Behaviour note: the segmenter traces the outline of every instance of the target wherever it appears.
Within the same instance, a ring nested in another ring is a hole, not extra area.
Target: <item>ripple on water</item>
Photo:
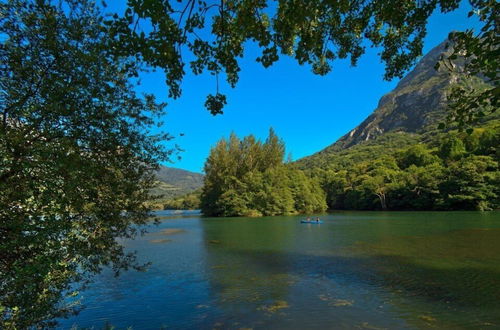
[[[84,302],[89,308],[78,317],[63,324],[64,329],[76,323],[84,327],[100,327],[106,320],[119,328],[156,329],[162,325],[182,329],[202,328],[307,329],[347,328],[370,329],[430,328],[447,329],[500,327],[500,231],[497,219],[489,220],[481,213],[454,213],[453,217],[442,213],[360,213],[352,215],[347,213],[342,216],[324,216],[324,225],[311,228],[298,224],[299,217],[272,217],[264,219],[168,219],[152,230],[158,230],[138,240],[126,242],[128,250],[138,250],[141,262],[152,261],[152,267],[145,273],[127,272],[117,279],[110,275],[100,276],[94,286],[86,292]],[[476,228],[480,219],[485,229]]]

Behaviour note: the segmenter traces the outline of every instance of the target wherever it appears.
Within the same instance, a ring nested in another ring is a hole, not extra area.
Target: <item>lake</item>
[[[159,226],[151,226],[149,233],[137,239],[123,242],[129,250],[137,250],[140,261],[153,263],[146,272],[129,271],[116,278],[108,270],[96,277],[96,281],[82,295],[82,302],[86,308],[76,317],[61,321],[60,328],[69,328],[73,325],[101,328],[107,322],[119,328],[150,329],[168,328],[181,329],[323,329],[356,328],[360,329],[407,328],[471,329],[500,327],[500,212],[341,212],[320,216],[324,224],[300,224],[300,216],[252,218],[203,218],[197,215],[172,215],[167,212],[158,212],[161,222]]]

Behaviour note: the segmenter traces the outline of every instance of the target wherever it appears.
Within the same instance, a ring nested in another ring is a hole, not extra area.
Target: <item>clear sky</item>
[[[240,137],[251,134],[263,139],[267,136],[269,127],[273,127],[278,135],[286,142],[287,152],[292,154],[294,160],[310,155],[328,146],[357,125],[375,109],[380,98],[395,87],[398,79],[388,82],[383,80],[384,66],[377,55],[377,49],[369,48],[356,67],[350,67],[348,61],[334,61],[332,72],[326,76],[315,76],[309,66],[300,66],[292,59],[284,57],[271,68],[265,69],[260,64],[255,62],[256,49],[250,45],[245,51],[246,57],[240,61],[241,65],[240,80],[235,89],[231,89],[227,84],[221,84],[221,92],[227,94],[228,100],[223,115],[213,116],[204,108],[206,94],[215,93],[215,78],[209,74],[197,76],[188,73],[183,82],[183,96],[176,100],[167,100],[167,90],[162,73],[143,75],[140,90],[155,94],[160,100],[168,102],[167,113],[164,119],[166,131],[177,137],[172,143],[178,144],[185,151],[180,154],[181,159],[166,165],[198,172],[202,171],[204,162],[212,146],[222,137],[227,137],[232,130]],[[446,14],[433,14],[428,25],[428,33],[424,46],[424,54],[443,41],[451,30],[463,30],[478,24],[467,18],[469,7],[465,1],[459,10]]]

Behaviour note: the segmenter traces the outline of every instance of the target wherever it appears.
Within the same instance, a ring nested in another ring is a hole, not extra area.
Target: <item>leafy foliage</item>
[[[116,16],[107,22],[118,37],[119,43],[113,47],[120,55],[127,54],[141,58],[148,64],[165,70],[170,97],[179,97],[181,93],[181,82],[185,73],[185,66],[188,62],[193,73],[198,74],[207,71],[216,77],[217,87],[215,95],[208,95],[205,105],[212,114],[220,114],[227,98],[219,91],[219,75],[224,73],[228,83],[234,87],[238,81],[240,68],[238,58],[243,57],[246,43],[250,41],[256,43],[263,52],[255,59],[265,67],[269,67],[284,55],[293,57],[299,64],[309,64],[315,74],[324,75],[330,72],[335,59],[349,59],[354,66],[368,45],[381,48],[380,57],[386,65],[385,79],[402,76],[414,63],[421,54],[428,18],[437,10],[446,13],[458,8],[460,0],[397,1],[392,0],[348,1],[312,1],[302,0],[256,1],[226,0],[218,2],[191,0],[180,2],[157,0],[129,0],[127,9],[122,17]],[[475,0],[470,2],[473,8],[470,15],[476,15],[484,24],[478,35],[473,35],[471,31],[456,33],[451,36],[455,44],[455,51],[470,58],[468,69],[471,75],[480,73],[497,82],[498,58],[498,2],[490,0]],[[476,109],[475,103],[487,98],[476,99],[462,94],[465,98],[456,100],[462,109]],[[487,93],[492,93],[490,100],[498,100],[498,88]],[[458,122],[469,117],[459,115]],[[153,27],[141,30],[141,26]]]
[[[441,65],[445,66],[452,72],[458,71],[468,79],[475,76],[482,76],[490,84],[488,88],[477,89],[467,85],[455,84],[449,97],[451,101],[450,106],[449,119],[458,123],[460,127],[469,126],[469,131],[473,131],[470,125],[473,121],[497,110],[500,105],[499,97],[500,93],[500,77],[499,73],[500,61],[500,43],[498,38],[500,29],[499,25],[500,5],[499,1],[483,0],[470,1],[473,7],[468,16],[476,15],[484,24],[476,35],[473,30],[449,33],[449,47],[454,50],[450,55],[442,58],[437,67]],[[464,66],[455,66],[450,63],[458,58],[463,59]]]
[[[162,204],[162,208],[166,210],[196,210],[200,209],[201,200],[200,202],[201,189],[191,193],[171,199],[166,200]]]
[[[298,166],[308,171],[315,177],[319,178],[326,193],[328,208],[335,209],[373,210],[380,209],[403,210],[486,210],[495,209],[500,206],[500,172],[498,166],[500,151],[500,126],[498,121],[489,121],[482,127],[476,128],[471,134],[452,132],[418,136],[422,142],[427,139],[426,143],[414,143],[406,147],[402,143],[400,148],[386,148],[402,138],[402,134],[387,133],[368,143],[362,144],[341,151],[318,154],[299,162]],[[386,153],[380,154],[379,150],[386,149]]]
[[[326,210],[325,197],[318,181],[307,177],[302,171],[293,168],[283,163],[285,152],[284,144],[271,129],[268,137],[264,143],[257,140],[251,135],[240,140],[235,134],[231,134],[229,140],[221,139],[212,150],[205,164],[205,181],[201,196],[201,207],[203,214],[211,216],[248,216],[277,215],[299,213],[309,213]]]
[[[163,114],[164,105],[157,103],[152,95],[137,96],[128,78],[137,75],[138,67],[134,58],[109,55],[108,51],[113,37],[103,23],[103,18],[91,1],[65,1],[64,5],[49,1],[35,1],[12,0],[0,3],[0,32],[2,36],[0,82],[0,328],[19,329],[54,325],[50,320],[72,314],[76,307],[67,299],[78,294],[79,284],[83,285],[104,266],[112,266],[116,272],[131,267],[142,269],[132,254],[126,253],[116,238],[128,238],[136,236],[151,215],[143,203],[148,200],[158,162],[166,160],[170,153],[159,144],[169,138],[167,134],[149,135],[148,131],[157,116]]]

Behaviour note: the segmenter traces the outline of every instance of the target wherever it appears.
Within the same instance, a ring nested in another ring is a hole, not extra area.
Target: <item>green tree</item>
[[[267,216],[284,215],[296,213],[295,206],[294,196],[292,192],[290,179],[288,176],[287,169],[282,165],[268,168],[263,174],[263,189],[261,193],[260,203],[261,207],[259,210],[262,214]]]
[[[283,161],[285,154],[285,146],[284,142],[277,136],[272,128],[270,128],[267,139],[263,145],[263,154],[264,168],[260,168],[261,171],[266,167],[276,166],[283,163]]]
[[[163,210],[191,210],[200,209],[200,199],[201,189],[193,192],[186,195],[180,196],[163,202]]]
[[[283,142],[271,128],[264,144],[251,135],[240,140],[235,134],[231,134],[229,140],[221,139],[212,150],[205,164],[205,182],[201,196],[201,209],[205,215],[216,216],[247,216],[276,215],[324,211],[326,207],[324,193],[318,181],[307,176],[301,171],[284,164],[285,146]]]
[[[248,210],[247,206],[249,202],[245,197],[247,196],[240,194],[244,189],[243,184],[239,182],[235,182],[235,184],[233,184],[234,188],[229,188],[224,190],[216,202],[218,208],[223,211],[218,215],[227,217],[230,216],[242,216],[247,214]]]
[[[72,282],[83,284],[104,266],[111,266],[117,271],[131,267],[142,268],[135,261],[134,255],[126,253],[116,239],[134,237],[151,216],[144,204],[154,181],[153,173],[159,161],[167,159],[169,153],[159,143],[169,137],[165,135],[152,136],[147,132],[155,122],[155,116],[163,113],[164,104],[156,104],[154,96],[137,97],[128,78],[137,75],[138,67],[133,58],[110,55],[108,51],[113,37],[103,23],[103,18],[91,1],[65,1],[64,5],[49,1],[10,0],[0,3],[1,66],[0,80],[0,328],[23,329],[31,326],[44,327],[52,324],[51,319],[68,315],[74,311],[74,306],[65,303],[68,296],[76,295],[78,288]]]
[[[483,131],[479,138],[478,144],[480,144],[476,150],[478,154],[485,155],[495,155],[498,161],[500,158],[500,127],[498,127],[494,129],[487,129]]]
[[[433,163],[419,167],[412,165],[406,169],[402,175],[402,179],[401,184],[390,193],[391,205],[393,209],[414,210],[430,210],[442,208],[442,201],[439,186],[444,179],[445,169],[439,161]]]
[[[500,10],[500,5],[499,1],[483,0],[470,1],[474,9],[468,13],[469,17],[476,15],[484,24],[477,33],[473,29],[452,32],[449,36],[453,50],[451,54],[438,63],[436,67],[443,65],[451,72],[458,73],[461,78],[459,82],[453,84],[448,99],[452,101],[449,105],[449,113],[448,118],[454,122],[458,122],[461,127],[483,117],[487,114],[495,112],[500,106],[499,96],[500,92],[500,76],[498,70],[500,66],[498,52],[499,34],[498,17]],[[470,81],[479,76],[488,82],[490,86],[478,88],[473,85],[459,83]],[[461,59],[461,65],[453,65],[452,61],[457,59]],[[470,126],[469,132],[473,130]]]
[[[362,187],[366,190],[376,195],[379,199],[382,210],[386,210],[388,208],[387,201],[387,196],[389,188],[388,183],[386,179],[383,175],[377,175],[375,176],[368,176],[364,179],[362,183]]]
[[[423,144],[417,144],[397,154],[397,161],[398,165],[401,169],[405,169],[413,165],[420,167],[428,165],[434,163],[438,161],[438,157],[432,154],[431,150],[427,149]]]
[[[189,66],[196,75],[208,71],[216,77],[216,92],[208,96],[205,104],[212,114],[221,114],[227,98],[219,90],[219,75],[224,74],[227,81],[233,88],[238,83],[240,67],[238,60],[244,56],[245,45],[249,40],[258,45],[263,52],[255,59],[265,67],[269,67],[284,55],[292,57],[300,64],[309,64],[315,74],[324,75],[330,72],[335,59],[349,59],[353,66],[364,53],[367,46],[381,47],[380,56],[386,67],[385,78],[401,77],[415,62],[422,53],[428,18],[436,11],[451,12],[458,8],[461,0],[398,1],[394,0],[344,1],[310,1],[306,0],[252,1],[228,0],[213,2],[189,0],[182,3],[160,0],[136,0],[128,2],[129,7],[121,18],[117,15],[109,23],[119,37],[119,43],[113,48],[120,54],[127,53],[133,56],[139,56],[148,64],[165,70],[171,97],[178,97],[181,93],[181,82],[185,73],[185,59],[190,57]],[[470,16],[476,16],[483,24],[481,30],[476,34],[472,31],[450,33],[450,44],[454,49],[449,57],[444,58],[441,64],[451,70],[456,68],[451,62],[458,56],[465,57],[462,74],[470,77],[481,73],[489,79],[494,87],[479,94],[473,92],[465,93],[457,87],[453,97],[452,117],[462,123],[468,122],[487,105],[494,111],[498,106],[498,15],[500,4],[491,0],[472,0]],[[153,26],[151,30],[142,30],[140,25]]]
[[[439,156],[444,160],[456,160],[460,158],[466,154],[465,146],[461,139],[455,136],[447,136],[441,144],[439,150]]]
[[[472,155],[454,163],[449,167],[448,176],[440,185],[440,189],[444,199],[444,208],[455,209],[482,210],[490,210],[498,207],[498,197],[500,182],[500,178],[498,170],[498,162],[487,156],[478,156]]]
[[[205,175],[201,198],[201,209],[208,215],[218,215],[222,213],[222,210],[216,208],[216,203],[219,197],[222,193],[222,187],[227,185],[226,180],[229,173],[229,162],[228,145],[226,140],[222,139],[211,149],[208,157],[205,163],[204,168]]]
[[[306,176],[306,174],[302,171],[293,169],[288,171],[289,173],[290,187],[292,192],[294,203],[294,209],[300,213],[308,213],[321,212],[327,210],[326,197],[325,193],[320,184],[319,179],[312,179]]]

